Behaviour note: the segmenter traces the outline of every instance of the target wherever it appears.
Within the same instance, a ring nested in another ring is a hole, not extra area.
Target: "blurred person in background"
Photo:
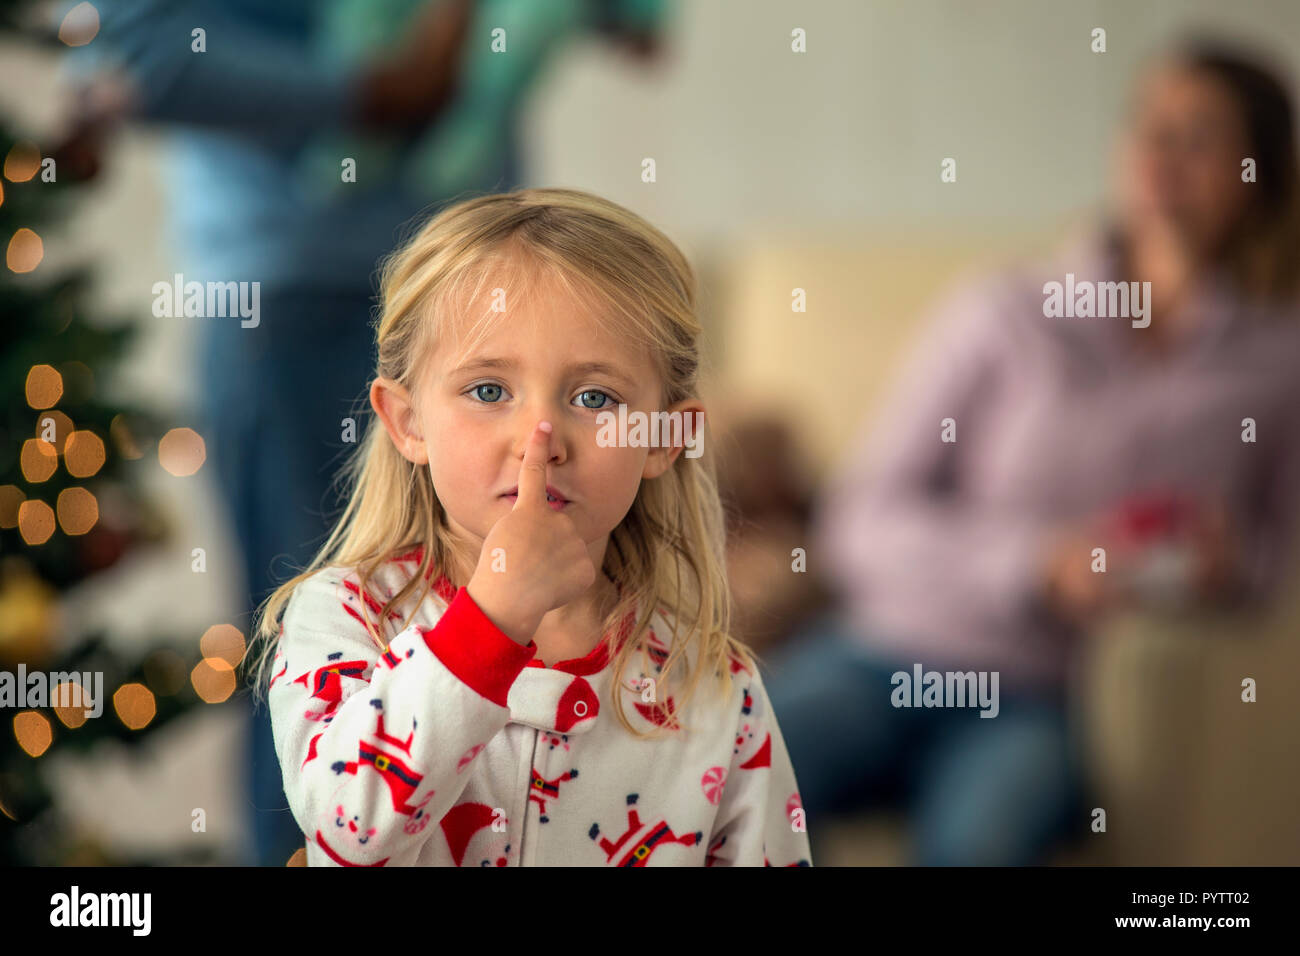
[[[813,555],[840,596],[840,607],[773,655],[766,683],[782,724],[809,820],[901,801],[907,808],[914,863],[925,865],[1021,865],[1047,862],[1062,837],[1087,834],[1090,821],[1078,737],[1067,698],[1073,670],[1101,616],[1123,607],[1257,607],[1275,592],[1291,557],[1300,485],[1300,188],[1292,104],[1284,86],[1252,56],[1194,40],[1145,69],[1115,155],[1115,210],[1092,235],[1076,239],[1053,261],[982,278],[959,289],[943,305],[883,417],[815,504]],[[981,707],[895,707],[896,671],[912,676],[918,662],[924,671],[998,672],[1000,706],[995,718],[980,718]],[[1066,283],[1072,281],[1150,281],[1149,326],[1125,318],[1049,316],[1047,282]],[[1105,573],[1096,572],[1094,548],[1105,548]],[[956,440],[943,440],[944,420],[953,419]]]
[[[97,4],[101,27],[92,41],[69,55],[69,66],[83,80],[71,129],[57,152],[93,175],[106,139],[121,120],[166,124],[170,224],[184,281],[259,282],[259,319],[246,327],[238,316],[178,319],[199,324],[197,411],[216,485],[234,529],[248,596],[245,618],[278,582],[305,566],[325,535],[337,501],[331,484],[345,449],[345,420],[365,407],[369,373],[375,364],[371,316],[377,260],[420,220],[461,194],[510,190],[522,184],[517,126],[525,92],[563,41],[590,29],[642,58],[655,53],[663,0],[565,0],[536,6],[524,0],[390,0],[372,5],[354,0],[225,0],[221,3],[108,0]],[[284,796],[269,720],[240,697],[248,717],[247,785],[253,811],[248,863],[283,866],[304,843]],[[509,23],[510,55],[491,55],[491,29]],[[344,179],[341,163],[356,157],[355,179]]]

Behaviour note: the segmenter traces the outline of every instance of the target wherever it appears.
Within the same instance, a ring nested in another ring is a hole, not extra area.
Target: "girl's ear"
[[[664,443],[676,440],[678,444],[650,448],[643,471],[643,479],[655,478],[667,471],[684,450],[689,458],[699,457],[703,452],[703,427],[705,416],[705,407],[699,400],[691,398],[683,400],[669,407],[668,412],[678,414],[669,422],[680,421],[680,428],[671,423],[665,434],[657,436],[657,440]]]
[[[420,430],[417,413],[408,390],[393,380],[379,377],[372,382],[369,395],[372,406],[389,434],[395,446],[405,458],[415,464],[427,464],[429,460],[427,446]]]

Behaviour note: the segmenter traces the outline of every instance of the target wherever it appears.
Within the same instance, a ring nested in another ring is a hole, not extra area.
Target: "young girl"
[[[289,806],[307,837],[308,865],[803,865],[812,865],[795,775],[751,652],[729,634],[722,514],[711,457],[697,454],[704,406],[695,398],[699,360],[693,271],[679,250],[658,230],[620,206],[576,190],[536,189],[469,199],[442,211],[384,263],[377,368],[369,396],[376,416],[348,469],[350,499],[338,525],[308,568],[274,592],[260,611],[256,690],[265,688]],[[610,428],[610,420],[654,417],[669,412],[686,430]]]

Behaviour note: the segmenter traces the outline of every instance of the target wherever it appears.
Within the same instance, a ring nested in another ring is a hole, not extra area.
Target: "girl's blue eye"
[[[600,410],[618,402],[604,390],[590,389],[579,394],[578,399],[581,403],[581,407],[591,410]],[[503,387],[494,383],[483,383],[472,387],[469,391],[476,399],[487,404],[496,404],[501,400],[504,393]],[[588,396],[596,396],[596,404],[589,403]],[[482,390],[493,390],[486,393]]]

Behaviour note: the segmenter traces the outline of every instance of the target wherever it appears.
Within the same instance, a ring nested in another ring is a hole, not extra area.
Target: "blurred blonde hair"
[[[492,298],[479,294],[489,273],[501,278],[507,301],[516,302],[546,276],[578,299],[595,304],[594,316],[610,315],[615,331],[648,350],[659,377],[663,407],[697,395],[700,360],[695,275],[684,255],[663,233],[626,208],[581,190],[529,189],[470,198],[443,209],[383,261],[377,322],[378,373],[417,394],[424,360],[438,344],[454,338],[464,291],[471,290],[470,303]],[[641,649],[654,609],[666,609],[674,631],[659,677],[655,700],[667,700],[666,686],[678,668],[688,673],[674,699],[673,713],[683,713],[703,674],[713,673],[722,694],[730,695],[732,660],[754,669],[753,653],[730,633],[731,598],[725,573],[725,527],[713,457],[678,455],[667,473],[641,484],[630,511],[611,533],[603,570],[620,590],[617,602],[603,623],[609,635],[634,608],[638,613],[631,631],[610,647],[617,690],[633,653]],[[418,571],[376,614],[380,622],[420,587],[404,629],[440,574],[457,587],[460,561],[477,562],[458,553],[426,467],[406,460],[372,410],[363,438],[341,472],[347,504],[337,524],[308,567],[274,590],[258,609],[250,654],[254,698],[265,698],[268,668],[278,642],[279,620],[296,586],[323,567],[356,569],[363,592],[379,565],[423,545]],[[488,305],[474,325],[485,333],[505,316]],[[647,737],[631,725],[619,700],[613,703],[620,722],[635,736]],[[366,626],[379,650],[388,646],[367,614]],[[686,650],[697,649],[693,668]]]

